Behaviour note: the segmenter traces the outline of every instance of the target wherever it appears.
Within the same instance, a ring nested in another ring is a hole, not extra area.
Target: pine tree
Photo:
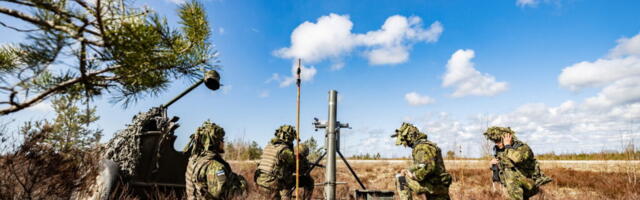
[[[184,3],[178,10],[180,29],[169,28],[166,19],[149,9],[133,7],[133,2],[120,0],[5,0],[10,7],[0,6],[0,13],[26,23],[28,27],[18,27],[4,20],[0,20],[0,26],[22,33],[27,37],[23,43],[0,45],[0,93],[5,94],[0,101],[0,116],[16,112],[61,94],[80,95],[88,99],[108,93],[113,103],[121,103],[124,107],[142,97],[157,95],[168,87],[171,81],[184,77],[194,80],[202,77],[201,70],[209,70],[217,68],[217,54],[209,40],[211,34],[203,6],[195,1]]]
[[[56,117],[52,123],[47,122],[52,128],[50,134],[47,134],[45,141],[51,144],[54,148],[63,152],[69,152],[69,150],[74,149],[84,150],[92,147],[99,142],[102,135],[102,129],[91,129],[89,126],[100,118],[95,114],[96,110],[94,106],[93,108],[88,107],[84,109],[77,106],[80,100],[80,96],[69,95],[65,95],[53,99],[52,102],[53,108],[56,113]]]

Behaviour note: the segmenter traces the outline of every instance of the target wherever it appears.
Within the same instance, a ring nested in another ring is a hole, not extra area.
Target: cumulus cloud
[[[442,87],[454,87],[455,89],[452,95],[454,97],[460,97],[473,95],[474,96],[492,96],[507,90],[508,86],[506,82],[497,82],[493,76],[489,74],[483,74],[475,69],[474,64],[471,59],[475,57],[475,53],[472,49],[463,50],[462,49],[456,51],[449,60],[446,66],[447,70],[443,78]]]
[[[564,68],[558,78],[559,84],[563,87],[576,91],[584,88],[605,86],[614,81],[630,77],[635,77],[640,76],[640,57],[632,56],[625,56],[627,57],[622,57],[598,59],[593,62],[586,61],[577,63],[571,66]]]
[[[315,23],[307,21],[301,24],[294,29],[291,35],[291,46],[278,49],[273,52],[275,56],[294,60],[300,58],[306,63],[315,63],[327,60],[335,61],[331,68],[333,70],[339,70],[345,65],[340,61],[342,57],[346,56],[357,50],[362,55],[367,59],[370,65],[390,65],[403,63],[408,61],[410,54],[409,52],[414,44],[421,42],[430,43],[437,42],[444,29],[441,23],[437,21],[433,23],[427,28],[423,28],[423,23],[421,18],[416,16],[408,17],[397,15],[387,18],[379,30],[375,30],[360,34],[352,32],[353,24],[348,15],[340,15],[331,13],[330,15],[319,17]]]
[[[317,72],[316,68],[313,66],[307,67],[303,65],[301,67],[300,65],[301,71],[300,77],[301,81],[311,81]],[[280,83],[280,87],[285,87],[290,85],[296,82],[296,78],[295,76],[297,69],[297,65],[293,63],[291,70],[292,76],[288,77],[284,77]]]
[[[640,117],[640,77],[634,73],[638,66],[634,60],[640,57],[635,41],[638,35],[629,39],[625,38],[618,40],[618,45],[611,49],[609,55],[592,62],[580,62],[565,68],[559,76],[559,82],[561,86],[569,88],[574,87],[578,89],[588,87],[601,89],[596,95],[579,100],[568,100],[556,105],[551,105],[543,103],[526,103],[517,107],[512,111],[501,113],[478,114],[465,119],[453,118],[447,113],[427,113],[421,116],[408,116],[404,119],[416,125],[441,147],[444,151],[453,147],[462,147],[464,156],[480,156],[486,141],[481,134],[488,126],[507,126],[516,131],[516,135],[519,139],[528,143],[537,154],[550,152],[563,153],[596,152],[604,150],[621,150],[627,143],[640,140],[640,126],[637,121]],[[384,139],[368,140],[354,140],[351,145],[360,152],[380,152],[386,155],[396,156],[409,155],[406,151],[389,147],[379,148],[383,145],[388,145],[392,143]],[[459,54],[468,61],[473,57],[472,51],[462,51],[466,54]],[[365,144],[373,144],[381,146],[365,146]],[[461,71],[474,71],[467,68]],[[392,128],[385,132],[392,132]]]
[[[558,78],[559,84],[563,87],[571,90],[578,91],[585,88],[603,88],[595,97],[588,98],[585,103],[592,107],[607,108],[622,104],[634,103],[640,101],[640,33],[631,38],[623,38],[618,40],[616,46],[610,50],[608,55],[593,62],[585,61],[564,68]]]
[[[631,38],[622,38],[617,41],[618,45],[612,49],[610,50],[609,57],[613,57],[613,58],[625,56],[640,56],[640,34],[637,35]]]
[[[435,103],[435,99],[431,98],[432,97],[422,95],[417,93],[418,92],[412,92],[405,94],[405,99],[410,105],[415,106],[424,105],[428,104]]]

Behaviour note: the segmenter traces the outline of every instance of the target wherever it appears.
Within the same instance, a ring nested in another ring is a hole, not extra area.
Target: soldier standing
[[[552,179],[546,176],[540,171],[539,164],[535,158],[531,148],[526,144],[515,137],[515,132],[508,127],[490,127],[484,132],[484,136],[495,143],[494,150],[494,157],[491,161],[491,165],[492,169],[497,169],[498,176],[494,176],[494,181],[498,181],[505,187],[509,198],[515,200],[526,200],[538,193],[540,186],[552,181]]]
[[[293,149],[293,141],[296,135],[295,127],[288,125],[282,125],[275,132],[275,136],[264,149],[259,163],[254,175],[254,180],[263,194],[268,196],[269,199],[288,199],[292,187],[295,183],[295,179],[294,175],[296,166],[295,155]]]
[[[230,165],[223,159],[221,154],[224,153],[224,138],[225,132],[221,127],[209,121],[205,121],[191,137],[190,141],[184,151],[191,156],[190,157],[185,175],[186,179],[186,194],[188,200],[212,199],[217,200],[231,199],[235,196],[240,196],[246,194],[247,188],[246,180],[242,176],[232,172]]]
[[[413,193],[424,194],[430,200],[450,200],[449,187],[452,181],[451,175],[446,171],[440,149],[435,143],[427,140],[427,135],[419,131],[416,127],[409,123],[403,123],[392,137],[396,137],[396,145],[401,145],[412,148],[412,153],[413,163],[410,168],[403,170],[400,174],[396,175],[396,186],[401,200],[411,200]]]

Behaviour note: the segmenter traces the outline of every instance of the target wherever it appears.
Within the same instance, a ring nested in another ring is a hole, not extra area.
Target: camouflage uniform
[[[450,199],[449,194],[449,187],[452,181],[452,177],[446,170],[440,150],[436,144],[427,140],[427,135],[421,132],[414,126],[408,123],[403,123],[392,137],[397,137],[396,144],[406,146],[412,148],[412,153],[413,163],[408,170],[414,177],[406,177],[398,175],[396,185],[400,199],[405,200],[413,199],[412,193],[422,194],[426,195],[429,200],[446,200]]]
[[[302,199],[307,199],[307,200],[311,199],[314,187],[314,180],[311,175],[310,173],[311,164],[307,158],[309,154],[309,149],[306,145],[302,144],[301,143],[299,147],[300,151],[300,161],[299,161],[301,177],[300,175],[299,179],[300,183],[299,184],[300,189],[304,189],[302,193]],[[307,172],[306,174],[304,173]]]
[[[498,146],[494,146],[495,157],[499,161],[498,165],[500,182],[504,187],[509,198],[515,200],[526,200],[538,193],[541,185],[551,182],[553,180],[546,176],[540,171],[539,164],[535,158],[531,148],[526,144],[518,140],[513,135],[512,143],[511,145],[507,145],[502,149],[498,148]],[[508,134],[514,135],[516,133],[509,128],[501,127],[490,127],[484,134],[488,139],[497,142],[501,142],[503,135]]]
[[[272,199],[288,199],[290,195],[291,186],[296,184],[294,175],[296,166],[295,155],[293,149],[293,140],[296,134],[296,132],[292,125],[283,125],[275,131],[275,136],[264,149],[259,163],[254,175],[254,180],[259,187],[262,193]]]
[[[221,153],[224,153],[222,146],[225,132],[222,128],[208,121],[207,121],[191,136],[191,140],[185,149],[185,152],[191,155],[188,163],[187,170],[185,174],[186,180],[186,191],[187,199],[191,200],[198,199],[212,199],[216,200],[229,199],[246,193],[247,187],[246,180],[241,176],[232,172],[230,165],[222,158]]]

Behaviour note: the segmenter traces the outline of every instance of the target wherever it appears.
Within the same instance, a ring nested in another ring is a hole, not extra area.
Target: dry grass
[[[602,172],[583,170],[577,170],[557,166],[552,168],[543,167],[546,174],[554,178],[554,182],[543,186],[542,192],[532,199],[539,200],[551,200],[555,199],[570,200],[587,200],[614,199],[625,200],[640,199],[640,180],[637,178],[640,172],[636,163],[629,166],[635,171],[623,172]],[[488,168],[484,169],[475,163],[467,165],[463,164],[449,166],[449,172],[454,176],[454,182],[451,186],[450,193],[453,199],[475,199],[479,200],[490,199],[502,199],[502,187],[497,183],[494,188],[491,182],[491,173]],[[377,162],[354,162],[352,165],[367,188],[381,190],[395,190],[394,177],[395,173],[406,167],[408,162],[400,162],[375,161]],[[360,188],[344,165],[338,165],[337,181],[348,183],[344,185],[337,185],[337,195],[342,199],[352,199],[353,191]],[[235,171],[246,177],[252,183],[255,163],[251,162],[232,162],[232,166]],[[324,169],[315,169],[312,174],[318,184],[324,179]],[[320,199],[323,193],[322,186],[316,186],[313,197]],[[261,199],[257,192],[251,191],[247,199]],[[251,188],[255,188],[255,184],[251,183]]]

